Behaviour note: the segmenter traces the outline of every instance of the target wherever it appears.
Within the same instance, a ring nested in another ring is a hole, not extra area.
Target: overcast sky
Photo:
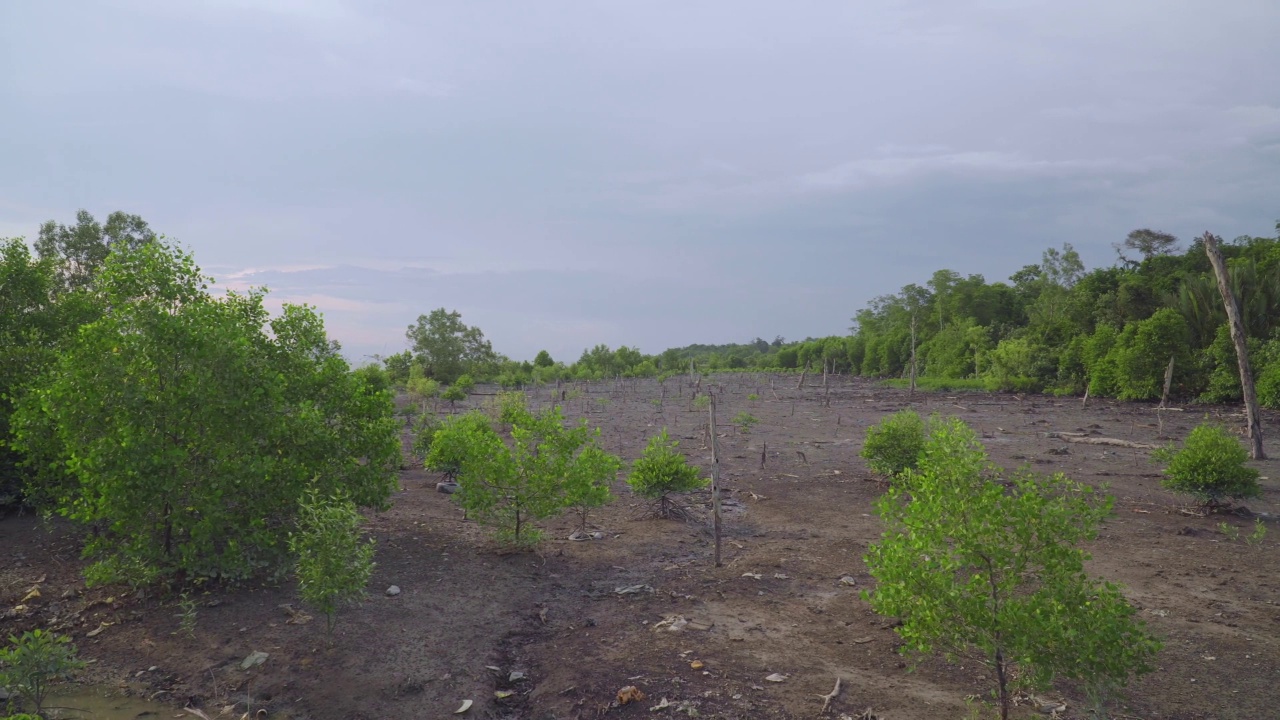
[[[72,220],[76,210],[133,212],[192,249],[203,268],[228,286],[267,285],[274,301],[314,303],[352,358],[401,350],[406,325],[435,307],[456,308],[509,356],[530,359],[541,347],[568,361],[598,342],[656,352],[673,345],[843,334],[865,301],[946,268],[997,280],[1038,259],[1044,248],[1071,242],[1091,267],[1114,261],[1111,243],[1146,225],[1176,234],[1273,235],[1280,209],[1280,11],[1277,0],[944,0],[784,2],[444,2],[413,0],[131,0],[70,3],[0,0],[0,236],[32,236],[43,219]]]

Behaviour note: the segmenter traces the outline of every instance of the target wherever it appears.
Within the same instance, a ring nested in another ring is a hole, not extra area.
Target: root
[[[820,713],[826,713],[829,709],[831,703],[839,694],[841,687],[841,679],[837,676],[834,688],[829,694],[817,696],[824,700]]]

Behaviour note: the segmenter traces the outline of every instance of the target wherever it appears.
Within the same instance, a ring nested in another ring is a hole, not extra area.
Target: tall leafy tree
[[[141,217],[117,211],[110,214],[105,224],[99,224],[90,213],[82,209],[77,213],[75,225],[67,226],[50,219],[40,227],[35,246],[40,258],[55,261],[61,287],[66,290],[75,290],[89,285],[111,252],[126,249],[133,249],[156,240],[156,235]]]
[[[411,344],[416,359],[425,367],[432,378],[444,383],[451,383],[463,373],[484,376],[487,369],[497,363],[498,357],[479,328],[463,324],[460,312],[439,308],[419,317],[417,322],[409,326],[406,335]]]

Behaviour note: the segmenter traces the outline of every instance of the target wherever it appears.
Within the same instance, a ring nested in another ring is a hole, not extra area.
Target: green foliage
[[[374,540],[362,540],[361,527],[363,520],[354,503],[341,493],[326,497],[311,488],[300,503],[297,530],[289,535],[289,548],[295,559],[298,589],[302,599],[326,616],[326,634],[332,636],[337,610],[343,605],[354,603],[363,597],[374,567]]]
[[[447,387],[441,396],[442,399],[449,401],[451,408],[458,401],[466,400],[467,395],[466,391],[462,388],[455,384]]]
[[[411,429],[411,450],[414,457],[423,460],[427,457],[435,439],[436,434],[442,427],[441,421],[434,415],[427,413],[422,413],[416,418]]]
[[[1246,539],[1247,544],[1251,546],[1260,546],[1266,536],[1267,532],[1266,526],[1262,522],[1261,518],[1255,518],[1254,529]]]
[[[416,361],[422,364],[428,376],[442,383],[453,383],[464,374],[486,375],[499,360],[479,328],[467,326],[462,322],[460,313],[439,308],[426,315],[419,316],[417,323],[410,325],[405,335],[411,343]]]
[[[4,687],[34,708],[35,716],[40,717],[51,683],[64,678],[85,665],[76,658],[77,650],[66,636],[56,635],[48,631],[37,629],[18,636],[9,636],[9,646],[0,651],[0,687]]]
[[[593,442],[584,447],[572,463],[564,479],[564,505],[576,511],[580,521],[579,530],[586,532],[589,511],[607,504],[612,498],[611,486],[622,466],[622,461],[618,456],[607,453]]]
[[[634,461],[627,482],[634,492],[642,497],[659,501],[659,515],[665,517],[669,515],[671,507],[670,494],[683,493],[706,487],[709,481],[701,477],[697,467],[689,465],[684,455],[678,450],[679,442],[670,439],[667,431],[664,427],[661,432],[650,439],[641,457]]]
[[[541,350],[536,356],[533,362],[534,366],[540,368],[546,368],[554,366],[555,362],[546,350]]]
[[[86,542],[86,555],[100,561],[86,575],[97,581],[125,580],[135,583],[176,576],[240,579],[287,565],[286,541],[303,489],[317,477],[324,493],[343,487],[360,506],[384,507],[394,487],[401,453],[391,397],[355,375],[326,336],[321,319],[311,308],[287,305],[279,316],[269,319],[259,291],[214,298],[191,256],[157,241],[111,252],[94,278],[94,299],[110,312],[80,327],[12,416],[15,446],[27,455],[29,493],[44,498],[57,513],[100,529]]]
[[[755,393],[751,393],[747,395],[747,400],[753,402],[759,400],[759,395]]]
[[[367,365],[353,371],[354,375],[365,384],[367,392],[377,394],[391,391],[392,385],[389,374],[383,367],[376,365]]]
[[[879,423],[868,427],[865,442],[860,455],[865,458],[873,471],[889,477],[896,477],[918,465],[926,441],[926,424],[919,414],[911,410],[901,410],[887,417]]]
[[[41,259],[51,260],[57,269],[60,289],[66,291],[84,289],[90,286],[112,252],[132,250],[157,240],[156,235],[140,217],[116,211],[109,215],[105,226],[101,225],[86,210],[79,210],[75,226],[63,225],[50,220],[40,227],[35,247]]]
[[[904,473],[875,505],[887,528],[880,542],[870,546],[865,561],[878,586],[866,596],[877,613],[898,619],[905,652],[926,654],[940,649],[950,658],[973,657],[992,669],[1003,718],[1008,716],[1011,688],[1016,682],[1041,688],[1058,676],[1081,681],[1098,698],[1127,683],[1131,676],[1148,672],[1161,644],[1149,635],[1116,585],[1091,579],[1083,571],[1089,554],[1075,546],[1096,536],[1096,527],[1111,511],[1111,498],[1097,498],[1090,488],[1058,475],[1044,479],[1021,474],[1005,480],[989,463],[974,432],[957,419],[931,422],[931,430],[918,470]]]
[[[905,377],[914,325],[923,376],[951,380],[983,376],[992,390],[1049,391],[1137,399],[1159,399],[1169,358],[1175,357],[1174,393],[1216,401],[1229,399],[1239,390],[1231,368],[1234,352],[1214,333],[1225,321],[1222,302],[1201,241],[1191,243],[1178,255],[1176,239],[1155,231],[1139,230],[1122,247],[1142,253],[1113,266],[1087,271],[1071,246],[1045,250],[1039,263],[1025,266],[1004,283],[939,269],[924,287],[910,283],[898,293],[875,298],[854,317],[853,337],[844,340],[844,364],[867,377]],[[1263,343],[1280,330],[1280,238],[1245,237],[1221,246],[1228,261],[1229,285],[1239,302],[1250,343]],[[786,367],[821,364],[823,342],[807,341],[796,346],[796,357]],[[1276,370],[1266,396],[1280,408],[1280,370]],[[1254,362],[1260,387],[1271,363]]]
[[[489,427],[489,419],[481,413],[473,412],[450,417],[443,422],[436,421],[432,423],[428,442],[426,438],[420,443],[415,441],[415,453],[420,446],[424,451],[424,467],[429,470],[441,473],[448,481],[456,481],[460,474],[468,454],[472,449],[471,438],[483,435]]]
[[[179,619],[179,630],[189,637],[194,637],[195,630],[197,625],[198,616],[197,603],[187,592],[183,592],[180,597],[178,604],[179,612],[174,615]]]
[[[1219,425],[1201,424],[1192,430],[1180,451],[1170,447],[1154,451],[1153,460],[1166,463],[1162,485],[1175,492],[1190,495],[1206,506],[1218,506],[1225,498],[1244,499],[1258,497],[1261,492],[1258,482],[1259,472],[1245,465],[1249,453],[1234,436]]]
[[[987,387],[991,390],[1026,392],[1039,389],[1042,373],[1038,372],[1038,364],[1045,348],[1034,344],[1031,339],[1024,337],[1003,340],[992,350],[985,355]]]
[[[733,418],[732,422],[738,429],[741,433],[745,434],[749,433],[754,426],[759,423],[759,419],[743,410]]]
[[[1264,367],[1258,375],[1256,381],[1256,393],[1259,404],[1270,409],[1280,409],[1280,358],[1276,358]],[[1273,345],[1280,346],[1280,340],[1274,340],[1268,343],[1268,347]]]
[[[1186,322],[1178,312],[1170,308],[1163,308],[1146,320],[1127,324],[1120,334],[1113,349],[1119,398],[1123,400],[1138,400],[1159,399],[1162,395],[1165,371],[1171,357],[1175,359],[1175,380],[1186,375],[1192,366]]]
[[[463,393],[468,395],[471,394],[475,386],[475,382],[470,374],[464,373],[455,380],[452,386],[459,389]]]
[[[711,403],[711,399],[709,395],[701,394],[693,399],[693,408],[700,410],[704,410],[709,408]]]
[[[617,471],[619,460],[597,447],[598,430],[588,430],[585,422],[568,428],[558,407],[534,415],[519,403],[505,406],[502,420],[510,426],[510,443],[503,439],[483,413],[473,412],[446,420],[427,456],[428,468],[456,468],[459,488],[452,496],[473,519],[494,529],[499,539],[518,547],[533,546],[541,535],[530,523],[557,515],[566,507],[575,506],[585,520],[586,511],[608,500],[608,484]]]

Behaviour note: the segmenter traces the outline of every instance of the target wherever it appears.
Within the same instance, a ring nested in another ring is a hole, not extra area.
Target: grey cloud
[[[545,346],[559,357],[598,342],[638,344],[650,352],[681,343],[842,332],[865,301],[944,267],[1001,278],[1063,242],[1072,242],[1091,264],[1111,262],[1111,243],[1136,226],[1155,226],[1187,237],[1209,229],[1226,236],[1269,232],[1280,209],[1280,92],[1271,76],[1280,64],[1280,5],[1270,1],[1146,0],[1077,3],[910,0],[865,3],[659,2],[638,4],[346,2],[342,0],[132,0],[63,7],[55,3],[9,4],[0,16],[0,158],[0,234],[33,233],[41,220],[125,208],[188,245],[215,276],[277,267],[231,280],[268,282],[277,298],[313,299],[352,352],[395,352],[408,321],[437,306],[457,307],[511,355],[526,356]]]

